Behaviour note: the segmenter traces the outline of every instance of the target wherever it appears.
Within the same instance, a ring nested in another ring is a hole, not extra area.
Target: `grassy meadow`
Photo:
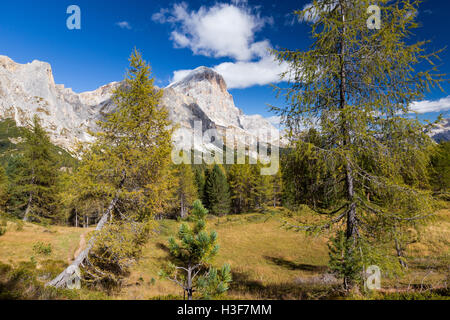
[[[209,216],[208,229],[218,231],[220,250],[214,265],[231,264],[233,281],[225,299],[342,299],[341,282],[328,272],[328,239],[331,233],[313,236],[283,228],[283,220],[317,220],[307,211],[292,214],[281,207],[267,212],[219,217]],[[167,261],[167,239],[177,232],[180,223],[174,220],[162,220],[157,223],[157,227],[144,248],[142,257],[133,266],[121,289],[107,293],[85,288],[74,293],[67,290],[44,294],[44,289],[35,289],[62,270],[85,244],[91,229],[45,226],[10,220],[7,224],[7,231],[0,239],[0,292],[0,298],[20,298],[11,293],[18,287],[23,291],[23,285],[17,277],[18,272],[32,272],[37,278],[33,284],[27,283],[33,293],[27,298],[100,299],[183,299],[182,290],[168,280],[159,279],[158,272]],[[448,298],[448,287],[450,259],[450,207],[439,210],[433,220],[423,227],[415,242],[409,246],[407,252],[409,267],[402,275],[382,278],[382,291],[363,296],[356,292],[350,298],[386,298],[393,299]],[[51,252],[38,249],[50,245]],[[34,267],[35,271],[24,271]]]

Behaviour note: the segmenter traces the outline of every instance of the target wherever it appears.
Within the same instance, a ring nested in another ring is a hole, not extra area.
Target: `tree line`
[[[89,281],[106,285],[119,282],[140,252],[149,232],[154,228],[154,220],[168,217],[193,218],[194,229],[187,225],[180,229],[179,240],[198,249],[200,241],[215,256],[215,236],[204,232],[205,212],[219,216],[264,210],[271,206],[285,206],[292,209],[305,204],[327,221],[317,224],[286,224],[287,228],[312,233],[334,230],[335,234],[330,241],[330,268],[343,278],[345,287],[348,291],[361,279],[363,266],[377,264],[386,270],[407,265],[404,254],[408,241],[408,231],[427,221],[436,208],[436,196],[448,200],[450,143],[434,144],[426,132],[432,127],[407,116],[411,103],[422,98],[429,88],[439,87],[443,79],[432,62],[440,52],[426,53],[425,42],[409,41],[417,24],[410,10],[418,10],[418,1],[400,0],[393,4],[379,0],[384,19],[381,30],[367,29],[365,11],[370,1],[339,0],[331,7],[326,0],[318,0],[308,8],[296,12],[300,19],[315,18],[310,22],[313,42],[309,51],[289,50],[272,52],[277,59],[290,65],[285,76],[289,84],[276,90],[286,98],[286,107],[271,107],[282,119],[288,131],[290,144],[280,161],[281,169],[274,177],[260,175],[261,164],[213,165],[173,165],[170,159],[173,129],[166,107],[160,104],[163,91],[155,88],[150,68],[137,50],[132,54],[126,80],[112,95],[117,109],[100,122],[95,142],[80,147],[77,153],[81,159],[70,168],[62,169],[38,118],[34,119],[24,137],[22,152],[10,157],[6,168],[0,168],[0,205],[3,211],[26,221],[83,226],[97,224],[97,231],[72,266],[84,265],[84,277]],[[217,278],[218,270],[206,268],[209,255],[192,257],[199,262],[193,265],[180,263],[182,248],[174,239],[170,243],[174,263],[164,271],[166,277],[173,279],[176,266],[196,272],[195,266],[202,264],[199,286],[206,288],[205,277],[216,274],[210,279],[223,289],[229,281],[229,269],[224,267],[222,276]],[[69,275],[67,270],[49,284],[61,287]],[[191,297],[193,288],[188,276],[180,284]],[[414,66],[431,63],[430,70],[416,72]]]

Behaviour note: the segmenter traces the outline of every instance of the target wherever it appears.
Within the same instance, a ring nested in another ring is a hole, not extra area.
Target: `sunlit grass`
[[[284,229],[282,222],[285,210],[272,210],[272,213],[235,215],[219,218],[211,216],[208,220],[208,229],[218,231],[220,250],[214,263],[216,267],[228,262],[231,266],[234,280],[228,293],[228,298],[235,299],[319,299],[325,297],[333,297],[336,287],[315,281],[328,272],[328,250],[327,245],[329,234],[311,236]],[[382,286],[390,293],[410,287],[415,288],[443,285],[448,277],[450,261],[450,209],[442,209],[437,214],[436,218],[426,226],[422,227],[418,241],[408,247],[407,254],[410,265],[409,269],[401,276],[383,279]],[[22,261],[29,261],[33,256],[38,265],[47,259],[68,263],[79,246],[81,235],[92,229],[60,227],[53,226],[49,227],[26,223],[20,232],[14,221],[9,221],[6,234],[0,237],[0,262],[14,265]],[[158,273],[167,260],[167,240],[170,235],[175,235],[181,222],[165,220],[158,223],[158,232],[152,235],[143,250],[143,256],[132,268],[129,276],[125,280],[121,291],[112,297],[118,299],[168,299],[182,298],[183,290],[169,281],[158,279]],[[33,252],[33,245],[37,242],[51,245],[52,251],[49,257],[42,257]],[[84,289],[75,298],[90,297],[90,293]],[[303,217],[312,220],[316,219],[303,212]]]

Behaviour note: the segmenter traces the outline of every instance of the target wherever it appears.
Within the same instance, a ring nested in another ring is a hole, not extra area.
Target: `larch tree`
[[[134,50],[130,58],[130,65],[126,78],[114,92],[113,98],[116,108],[102,121],[98,123],[100,129],[93,144],[85,150],[80,166],[75,174],[80,200],[98,201],[103,209],[99,217],[97,227],[86,248],[69,267],[47,285],[58,287],[64,287],[77,268],[84,263],[89,281],[93,281],[97,278],[101,281],[117,280],[134,259],[137,252],[145,238],[146,227],[154,215],[163,213],[168,206],[167,202],[170,198],[168,185],[171,181],[170,168],[172,141],[172,129],[167,110],[160,102],[163,92],[155,87],[150,67],[143,59],[140,51]]]
[[[246,164],[232,164],[228,172],[228,180],[230,187],[230,191],[232,203],[232,208],[234,213],[237,214],[244,212],[248,212],[251,207],[251,200],[252,178],[252,174],[251,169],[249,164],[245,163]]]
[[[282,204],[283,183],[282,177],[281,170],[278,170],[276,174],[272,176],[270,176],[270,183],[271,187],[270,194],[271,205],[274,207],[281,206]]]
[[[194,174],[192,171],[191,165],[185,164],[175,165],[174,172],[174,178],[176,179],[175,186],[175,191],[177,202],[176,208],[180,215],[182,219],[187,217],[189,209],[191,208],[192,204],[197,198],[197,189],[195,185],[195,179]]]
[[[303,10],[295,12],[300,20],[310,22],[312,43],[308,51],[294,50],[273,51],[278,60],[289,65],[288,71],[281,76],[289,82],[288,88],[278,88],[278,94],[286,98],[286,107],[272,107],[282,118],[292,137],[296,137],[304,128],[315,126],[324,142],[319,146],[305,141],[304,147],[311,149],[333,174],[334,179],[333,188],[339,192],[338,200],[325,209],[316,211],[328,217],[328,221],[317,226],[297,225],[298,230],[318,231],[335,226],[345,229],[343,269],[352,270],[347,264],[357,260],[356,255],[360,256],[364,263],[383,264],[374,252],[391,239],[406,225],[413,226],[432,213],[432,199],[426,190],[429,153],[432,144],[423,125],[417,120],[406,117],[413,102],[421,100],[429,89],[439,85],[444,76],[439,73],[434,62],[440,52],[426,52],[427,41],[414,41],[413,30],[419,25],[416,21],[420,0],[377,0],[381,19],[379,28],[372,23],[368,8],[373,4],[371,0],[315,0]],[[355,284],[354,280],[357,275],[353,272],[343,273],[344,285],[348,290]]]
[[[272,180],[273,182],[273,177],[268,175],[261,175],[261,169],[265,166],[260,162],[258,160],[257,164],[250,166],[252,181],[252,187],[250,192],[251,206],[252,208],[260,210],[264,210],[269,203],[272,199],[273,187]]]
[[[315,129],[310,129],[292,139],[290,152],[284,154],[282,160],[283,166],[281,167],[283,183],[283,196],[284,204],[291,209],[305,204],[315,209],[326,209],[335,204],[342,192],[342,185],[335,185],[336,177],[332,167],[328,167],[326,161],[315,150],[322,147],[326,142]]]

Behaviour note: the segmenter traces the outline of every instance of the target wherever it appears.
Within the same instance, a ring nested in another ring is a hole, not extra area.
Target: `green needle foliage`
[[[0,217],[4,215],[6,212],[6,207],[9,197],[8,189],[9,181],[6,171],[3,166],[0,165]]]
[[[298,230],[318,231],[336,226],[340,229],[345,229],[346,245],[344,264],[351,264],[351,257],[365,244],[376,250],[388,242],[393,249],[392,239],[398,239],[396,235],[407,226],[413,227],[433,212],[432,199],[429,191],[427,168],[433,148],[432,141],[426,134],[426,128],[416,119],[408,119],[412,102],[423,99],[425,91],[439,86],[444,76],[439,74],[434,63],[440,52],[426,52],[427,41],[414,42],[413,31],[418,25],[416,18],[420,0],[381,0],[376,3],[381,9],[381,30],[367,28],[367,8],[374,3],[370,0],[315,0],[308,8],[296,12],[300,20],[309,21],[313,43],[307,51],[293,50],[273,51],[278,60],[289,65],[289,70],[283,75],[289,82],[288,88],[278,88],[278,94],[286,97],[287,107],[272,107],[282,118],[284,123],[290,130],[290,137],[297,145],[297,150],[308,150],[307,158],[300,157],[299,161],[307,161],[308,166],[315,163],[321,167],[318,175],[308,177],[310,184],[307,188],[308,192],[322,192],[320,199],[322,209],[316,207],[317,212],[330,218],[327,223],[314,226],[295,226]],[[302,140],[302,130],[306,127],[315,127],[320,136],[319,142]],[[353,284],[348,271],[342,274],[348,290]],[[343,270],[352,269],[346,265]]]
[[[140,249],[145,241],[153,217],[164,213],[169,208],[171,177],[170,167],[172,143],[171,139],[172,131],[166,108],[159,103],[163,92],[155,87],[150,67],[143,59],[141,53],[135,50],[130,57],[130,65],[126,78],[115,91],[113,97],[116,107],[104,120],[99,122],[100,132],[96,135],[97,139],[88,150],[84,149],[82,162],[73,177],[72,190],[73,196],[68,203],[80,214],[94,217],[94,221],[107,221],[94,236],[95,243],[89,255],[86,271],[86,279],[92,282],[102,283],[110,287],[120,282],[121,277],[127,274],[128,268],[139,255]]]
[[[115,91],[113,97],[116,107],[114,111],[107,115],[105,120],[98,123],[100,127],[96,142],[91,145],[89,150],[83,150],[83,160],[74,177],[74,194],[79,196],[76,199],[79,204],[89,201],[90,205],[85,208],[92,207],[92,203],[100,202],[98,206],[106,208],[112,199],[117,196],[119,200],[113,214],[115,219],[142,221],[164,212],[168,205],[170,188],[166,187],[171,183],[170,165],[171,139],[172,131],[167,109],[160,105],[162,90],[157,89],[154,85],[150,67],[142,58],[141,53],[135,50],[130,58],[130,66],[126,79]]]
[[[190,208],[193,202],[197,197],[197,189],[195,183],[195,177],[191,165],[183,164],[174,166],[173,173],[175,180],[175,197],[176,199],[175,210],[178,216],[179,216],[183,219],[187,217]]]
[[[275,175],[273,176],[261,175],[261,170],[264,166],[259,162],[256,164],[249,164],[249,160],[248,157],[245,164],[235,164],[231,165],[227,173],[230,190],[233,211],[237,214],[245,212],[251,212],[251,210],[264,210],[269,203],[272,206],[277,204],[277,199],[281,190],[281,185],[280,176]]]
[[[9,209],[17,216],[23,218],[24,221],[53,222],[58,222],[57,209],[57,191],[59,172],[59,167],[48,135],[41,125],[40,119],[35,116],[29,130],[24,130],[23,154],[16,157],[11,174],[11,195]]]
[[[195,200],[192,213],[190,217],[194,224],[191,226],[186,223],[181,224],[178,234],[178,241],[171,237],[169,240],[169,246],[171,262],[169,262],[165,269],[160,272],[160,276],[172,281],[177,284],[183,289],[189,300],[193,300],[193,293],[200,292],[203,298],[208,299],[218,296],[224,293],[228,290],[231,280],[231,271],[229,265],[224,265],[221,270],[217,270],[210,265],[214,257],[218,254],[219,246],[217,243],[217,233],[213,231],[209,233],[206,230],[206,219],[208,212],[203,206],[200,200]]]
[[[231,202],[230,193],[228,182],[226,177],[222,169],[216,164],[209,170],[207,170],[206,175],[205,190],[204,194],[206,201],[206,206],[211,214],[221,216],[229,214],[231,206]]]
[[[205,200],[204,194],[205,186],[205,176],[203,168],[197,165],[192,167],[192,169],[194,172],[194,180],[197,191],[198,197],[202,202],[206,203]]]
[[[435,192],[440,195],[445,199],[450,200],[450,142],[441,142],[435,155],[433,155],[431,163],[432,163],[431,173],[432,179],[432,185]]]

